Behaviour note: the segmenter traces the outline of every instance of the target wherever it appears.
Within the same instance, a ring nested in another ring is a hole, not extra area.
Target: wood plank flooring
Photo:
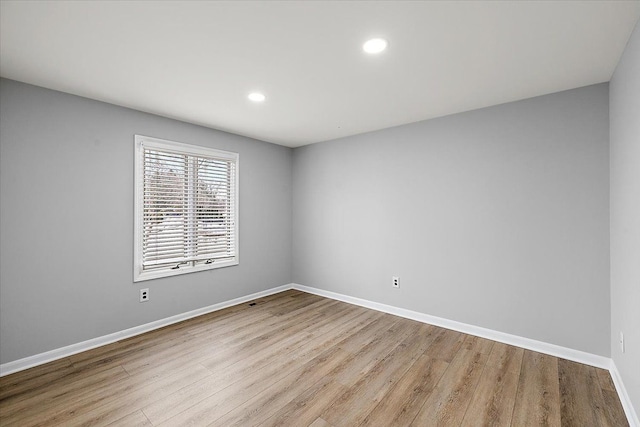
[[[608,371],[312,295],[292,290],[245,303],[11,375],[0,378],[0,426],[184,426],[410,426],[624,426],[628,424]]]

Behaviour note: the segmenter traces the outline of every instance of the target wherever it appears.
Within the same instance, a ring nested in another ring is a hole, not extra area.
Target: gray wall
[[[0,87],[0,362],[7,362],[291,282],[291,149],[4,79]],[[133,284],[133,179],[134,133],[238,152],[240,157],[240,265],[226,268]],[[150,287],[150,302],[138,303],[139,288]]]
[[[3,79],[0,83],[0,362],[4,363],[293,281],[300,283],[606,356],[610,355],[608,86],[603,84],[295,149],[287,148]],[[239,152],[241,157],[240,233],[241,261],[240,266],[133,284],[132,279],[133,227],[133,137],[136,133]],[[151,302],[138,304],[138,289],[151,288]],[[390,288],[391,275],[400,275],[401,289]]]
[[[610,83],[610,139],[611,197],[610,204],[611,226],[611,355],[621,375],[636,412],[640,411],[640,153],[640,24],[637,24]],[[622,354],[619,343],[619,334],[622,330],[625,335],[626,352]]]
[[[293,175],[293,281],[302,284],[606,356],[610,355],[608,87],[606,83],[295,149]],[[391,276],[400,276],[400,289],[391,288]]]

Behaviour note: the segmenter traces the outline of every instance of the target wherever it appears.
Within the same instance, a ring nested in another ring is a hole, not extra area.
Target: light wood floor
[[[244,426],[262,425],[329,426],[475,426],[621,426],[628,425],[608,371],[296,291],[287,291],[200,317],[44,365],[0,378],[0,426],[62,425],[175,426],[191,425]]]

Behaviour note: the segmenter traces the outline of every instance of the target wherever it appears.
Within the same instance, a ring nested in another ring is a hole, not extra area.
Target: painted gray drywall
[[[79,97],[2,79],[0,85],[0,362],[5,363],[29,356],[291,282],[291,149]],[[133,168],[135,134],[139,134],[238,152],[240,157],[240,265],[133,284]],[[150,302],[138,303],[139,289],[150,287]]]
[[[610,168],[611,177],[610,188],[611,242],[611,355],[622,378],[636,412],[640,412],[640,24],[637,24],[610,83]],[[619,337],[621,330],[625,337],[625,353],[621,352]]]
[[[290,282],[293,238],[293,281],[607,356],[609,355],[608,222],[608,89],[604,84],[295,149],[292,204],[292,150],[250,139],[3,79],[0,85],[0,359],[3,363]],[[241,266],[133,284],[132,280],[133,204],[133,135],[137,133],[239,152],[241,156]],[[138,304],[138,289],[151,288],[151,302]],[[401,289],[391,289],[390,275],[401,275]]]
[[[293,282],[601,355],[610,355],[609,256],[609,226],[608,87],[606,83],[294,149],[293,165]],[[400,276],[400,289],[391,288],[391,276]]]

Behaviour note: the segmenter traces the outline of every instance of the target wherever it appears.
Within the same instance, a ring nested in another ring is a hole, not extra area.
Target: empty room
[[[0,1],[0,426],[7,426],[625,426],[640,426],[640,1]]]

